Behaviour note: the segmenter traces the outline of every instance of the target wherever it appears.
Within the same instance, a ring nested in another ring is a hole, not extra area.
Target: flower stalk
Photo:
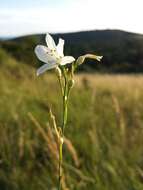
[[[62,96],[63,100],[63,117],[61,131],[60,137],[59,148],[59,175],[58,190],[61,190],[62,187],[61,187],[63,172],[63,167],[62,169],[63,161],[63,151],[64,135],[64,131],[67,123],[68,111],[68,98],[69,94],[68,91],[69,93],[68,79],[67,74],[65,69],[64,67],[62,71],[63,73],[64,82],[62,82],[62,77],[59,78],[59,80],[61,88],[61,92],[63,97]],[[61,85],[64,84],[64,86]]]
[[[62,95],[63,103],[63,109],[62,124],[60,128],[58,129],[54,121],[54,126],[55,132],[57,136],[59,144],[59,175],[58,186],[58,190],[62,190],[62,186],[63,168],[63,153],[64,133],[67,124],[68,112],[68,103],[70,91],[74,84],[74,73],[78,67],[79,66],[84,62],[86,58],[94,59],[98,61],[102,60],[102,56],[99,56],[91,54],[88,54],[78,57],[76,61],[75,58],[71,56],[64,56],[63,49],[64,51],[64,40],[60,38],[57,47],[52,37],[48,34],[47,33],[46,38],[47,47],[42,45],[37,45],[35,49],[35,52],[39,60],[45,63],[45,64],[40,67],[37,71],[37,75],[39,75],[43,73],[47,70],[54,69],[54,67],[57,74],[60,87]],[[51,116],[53,117],[52,113],[50,112]],[[68,64],[69,66],[66,65]]]
[[[63,161],[63,142],[64,142],[62,137],[60,137],[59,148],[59,177],[58,186],[58,190],[61,190],[62,186],[61,187],[62,183],[63,169],[62,167]]]

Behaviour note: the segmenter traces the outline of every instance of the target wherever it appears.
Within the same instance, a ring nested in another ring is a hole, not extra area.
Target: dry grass
[[[65,160],[66,160],[64,167],[65,173],[63,184],[64,189],[77,190],[88,190],[109,190],[143,190],[142,176],[143,170],[143,158],[142,160],[143,150],[142,146],[143,142],[143,75],[97,75],[81,74],[76,76],[76,82],[70,97],[70,102],[68,124],[64,149]],[[1,133],[0,144],[0,189],[25,190],[42,190],[55,188],[57,181],[57,164],[58,156],[57,141],[51,127],[52,123],[49,114],[49,107],[51,107],[56,117],[56,123],[59,127],[61,123],[61,98],[59,91],[58,83],[54,75],[48,73],[38,78],[35,77],[35,70],[26,66],[22,66],[22,69],[17,70],[15,64],[14,71],[19,73],[13,76],[13,72],[9,72],[3,68],[1,69],[0,82],[0,129]],[[29,118],[28,113],[33,115]]]

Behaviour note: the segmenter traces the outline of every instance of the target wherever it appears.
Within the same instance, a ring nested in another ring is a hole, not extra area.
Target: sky
[[[0,0],[0,37],[6,37],[17,36],[40,33],[47,33],[45,32],[53,33],[70,32],[90,30],[111,29],[118,29],[143,34],[143,24],[142,20],[143,16],[143,0]]]

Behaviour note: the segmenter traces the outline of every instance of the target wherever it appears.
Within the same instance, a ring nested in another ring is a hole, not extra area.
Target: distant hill
[[[86,64],[82,65],[81,70],[88,71],[112,72],[117,73],[115,72],[126,73],[136,73],[143,72],[143,35],[117,30],[97,30],[93,31],[89,31],[72,33],[52,34],[57,43],[59,37],[60,37],[66,40],[65,47],[65,54],[70,55],[77,57],[86,53],[96,53],[104,56],[102,64],[97,64],[90,60],[86,60]],[[0,47],[10,54],[16,59],[20,61],[34,66],[38,66],[39,64],[33,50],[36,45],[45,43],[45,35],[31,35],[8,40],[0,41]]]

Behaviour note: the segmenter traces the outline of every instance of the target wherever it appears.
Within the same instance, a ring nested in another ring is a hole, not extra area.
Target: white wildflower
[[[64,51],[64,40],[60,38],[57,47],[53,39],[50,34],[47,34],[46,36],[46,40],[47,46],[39,45],[36,46],[35,51],[36,54],[39,60],[45,63],[46,63],[37,70],[37,75],[39,75],[46,71],[51,69],[56,68],[60,65],[65,65],[73,62],[74,61],[75,61],[74,57],[70,56],[64,56],[63,49]]]

